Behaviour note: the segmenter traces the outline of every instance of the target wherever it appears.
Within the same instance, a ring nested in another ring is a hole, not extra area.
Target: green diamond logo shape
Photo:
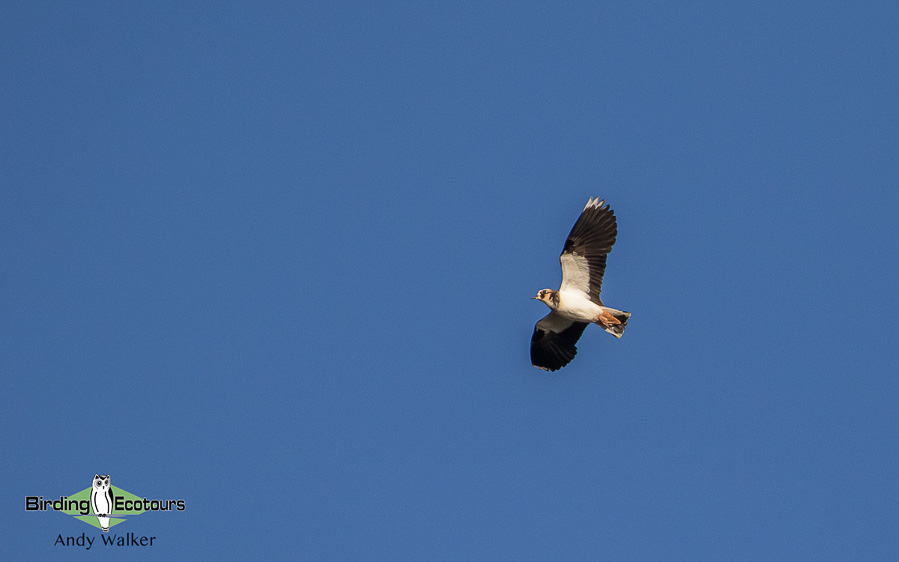
[[[114,504],[137,506],[141,505],[144,499],[115,486],[110,486],[114,499]],[[145,509],[122,509],[120,510],[115,510],[109,516],[109,528],[125,521],[125,517],[144,513]],[[101,526],[98,517],[94,514],[92,506],[89,515],[82,515],[80,511],[75,507],[73,509],[63,510],[63,512],[97,528],[101,530]],[[81,503],[81,501],[85,501],[90,505],[92,487],[89,487],[77,493],[69,496],[69,500],[77,502],[75,506]],[[123,500],[130,500],[126,502]]]

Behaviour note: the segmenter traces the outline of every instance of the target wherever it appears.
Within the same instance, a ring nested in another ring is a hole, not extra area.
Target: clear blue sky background
[[[138,515],[113,530],[158,537],[153,548],[88,553],[140,557],[367,559],[895,559],[899,556],[899,366],[896,349],[899,180],[899,9],[878,3],[468,3],[22,2],[0,4],[0,54],[2,66],[0,343],[4,554],[12,558],[59,557],[55,536],[99,532],[62,514],[24,512],[24,495],[56,497],[85,489],[96,472],[111,474],[113,484],[149,499],[184,498],[187,511]],[[608,199],[619,218],[619,240],[609,259],[603,297],[634,317],[620,342],[591,326],[572,365],[552,375],[531,367],[527,350],[534,322],[547,311],[528,297],[560,282],[558,258],[565,236],[590,195]]]

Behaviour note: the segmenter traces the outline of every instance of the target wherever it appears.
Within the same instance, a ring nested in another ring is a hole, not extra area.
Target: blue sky
[[[149,499],[184,498],[185,512],[142,514],[112,530],[158,537],[152,548],[92,550],[89,555],[121,558],[484,559],[895,559],[899,554],[899,365],[895,346],[899,132],[899,9],[884,4],[826,3],[267,3],[4,2],[0,8],[2,251],[0,346],[3,469],[3,549],[13,558],[59,557],[55,537],[99,532],[63,514],[24,512],[25,495],[63,496],[87,488],[94,473],[110,474],[113,485]],[[620,342],[593,326],[584,334],[574,363],[552,375],[530,367],[527,345],[545,306],[528,298],[560,281],[558,258],[565,236],[590,195],[606,198],[619,218],[619,237],[606,271],[603,299],[634,314]]]

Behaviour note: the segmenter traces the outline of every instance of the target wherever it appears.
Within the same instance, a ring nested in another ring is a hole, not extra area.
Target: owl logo
[[[95,475],[92,482],[91,499],[91,506],[94,513],[97,517],[102,531],[107,533],[109,529],[109,517],[112,511],[114,503],[113,493],[111,487],[109,475]]]

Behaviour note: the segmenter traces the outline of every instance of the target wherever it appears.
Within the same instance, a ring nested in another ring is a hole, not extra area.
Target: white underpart
[[[585,292],[577,290],[567,290],[561,289],[559,292],[559,306],[556,312],[564,317],[581,322],[593,322],[602,311],[602,307],[591,301]]]
[[[589,288],[589,269],[587,260],[584,257],[569,253],[565,253],[560,256],[560,260],[562,271],[562,282],[560,287],[560,291],[579,291],[587,295]]]

